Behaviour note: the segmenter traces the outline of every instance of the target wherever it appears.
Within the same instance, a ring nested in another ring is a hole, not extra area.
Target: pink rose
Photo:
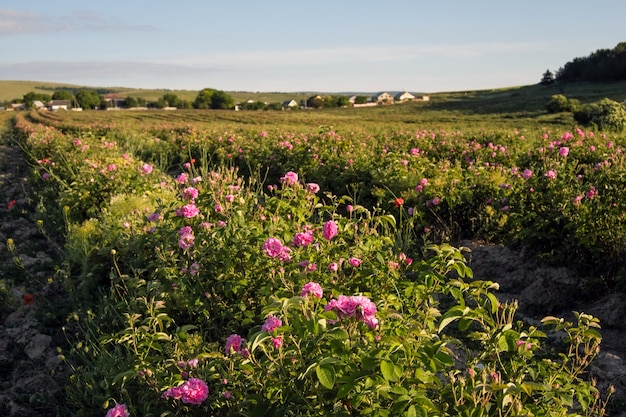
[[[326,240],[330,240],[337,235],[338,231],[338,227],[336,223],[331,220],[326,222],[323,226],[323,235]]]

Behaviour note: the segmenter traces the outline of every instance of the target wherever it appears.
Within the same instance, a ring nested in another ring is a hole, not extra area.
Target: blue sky
[[[538,83],[546,69],[556,71],[572,58],[586,56],[597,49],[612,48],[626,39],[624,28],[626,2],[622,0],[546,0],[504,1],[336,0],[300,1],[296,0],[172,1],[3,0],[0,4],[0,79],[63,82],[84,85],[198,90],[207,87],[228,91],[296,92],[301,91],[338,92],[361,92],[389,91],[436,92],[498,88]]]

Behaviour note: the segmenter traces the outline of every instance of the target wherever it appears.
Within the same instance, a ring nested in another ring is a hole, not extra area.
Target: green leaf
[[[382,360],[380,364],[380,368],[384,378],[388,381],[390,381],[394,382],[398,380],[398,376],[396,374],[396,367],[394,363],[389,361],[386,361]]]
[[[332,389],[335,383],[335,376],[336,376],[334,368],[332,365],[319,365],[316,369],[316,374],[320,383],[327,389]]]
[[[458,306],[450,309],[443,315],[439,325],[438,331],[439,333],[452,322],[462,317],[463,313],[460,306]]]
[[[341,399],[346,397],[354,387],[356,382],[352,380],[348,380],[345,384],[340,385],[337,391],[337,399]]]

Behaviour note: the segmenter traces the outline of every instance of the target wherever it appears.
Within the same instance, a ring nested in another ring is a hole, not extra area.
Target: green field
[[[518,86],[498,89],[429,93],[431,100],[426,107],[438,110],[451,110],[479,114],[493,114],[508,113],[532,116],[542,112],[551,95],[561,94],[580,100],[583,104],[596,101],[607,97],[619,102],[626,101],[626,82],[600,84],[596,83],[573,83],[561,85],[544,86],[540,85]],[[117,94],[121,97],[141,97],[147,100],[156,100],[167,93],[173,93],[183,100],[193,101],[198,92],[190,90],[136,89],[120,87],[97,87],[34,81],[0,81],[0,102],[19,99],[29,92],[53,94],[55,88],[68,88],[75,89],[100,88]],[[244,102],[248,100],[277,103],[292,99],[298,101],[322,92],[260,92],[228,91],[236,102]],[[372,93],[354,93],[368,95]],[[339,94],[330,92],[327,94]]]

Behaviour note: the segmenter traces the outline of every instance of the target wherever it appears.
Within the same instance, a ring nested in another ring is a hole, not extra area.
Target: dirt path
[[[59,295],[59,289],[49,282],[54,273],[54,263],[60,258],[54,247],[40,232],[32,215],[34,211],[26,183],[29,172],[29,168],[20,149],[10,144],[4,132],[0,132],[0,192],[0,397],[0,416],[62,416],[63,382],[66,373],[56,347],[62,343],[60,324],[45,320],[50,311],[50,302]],[[13,258],[17,254],[24,268],[17,267]],[[10,238],[16,249],[11,252],[7,246]],[[6,116],[2,116],[0,122],[6,122]]]

